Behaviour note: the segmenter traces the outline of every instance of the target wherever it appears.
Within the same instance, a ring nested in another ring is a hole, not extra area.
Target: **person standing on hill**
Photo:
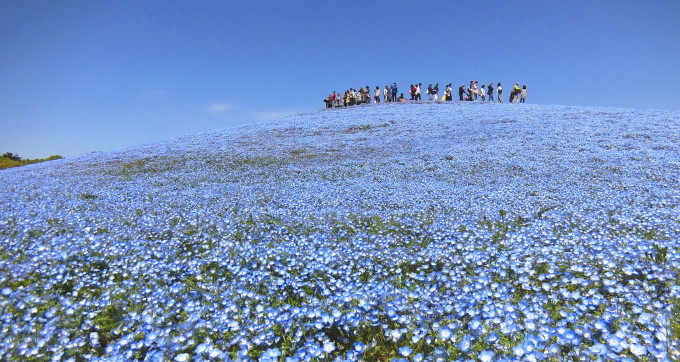
[[[383,91],[384,98],[384,102],[389,102],[391,99],[391,92],[389,86],[388,87],[387,85]]]
[[[500,81],[497,85],[498,102],[501,103],[502,103],[502,87]]]
[[[464,101],[465,87],[465,86],[466,85],[462,84],[461,85],[459,88],[459,97],[460,101]]]
[[[392,102],[397,102],[398,98],[397,97],[398,87],[396,83],[397,82],[394,82],[391,88],[392,98]]]
[[[483,102],[485,102],[485,96],[486,94],[485,89],[485,85],[482,85],[479,91],[479,95],[480,95],[482,103]]]
[[[490,102],[493,102],[494,100],[493,95],[493,91],[494,89],[492,84],[491,81],[488,85],[487,90],[488,97]]]
[[[511,93],[511,103],[513,102],[517,102],[518,100],[519,95],[521,92],[521,90],[519,86],[519,82],[516,82]]]
[[[416,101],[420,101],[421,99],[421,89],[422,83],[418,83],[416,86]]]
[[[446,86],[445,93],[445,100],[447,101],[451,101],[452,99],[452,91],[451,84],[449,84]]]
[[[379,103],[380,103],[380,87],[378,86],[376,86],[374,94],[374,99],[376,104]]]
[[[527,90],[526,85],[523,85],[523,86],[520,93],[520,103],[525,103],[526,96]]]
[[[436,83],[432,90],[434,99],[436,101],[437,99],[439,90],[438,83]]]

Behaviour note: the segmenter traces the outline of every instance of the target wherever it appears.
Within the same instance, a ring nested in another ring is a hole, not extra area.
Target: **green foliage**
[[[57,155],[53,155],[47,158],[43,159],[29,159],[25,160],[17,155],[10,152],[8,152],[0,156],[0,170],[15,167],[24,166],[30,164],[38,163],[47,161],[56,160],[64,157]]]
[[[657,244],[653,244],[653,246],[655,250],[654,260],[659,263],[664,263],[667,261],[668,247],[662,247]]]
[[[14,161],[21,161],[21,157],[19,155],[11,153],[12,152],[7,152],[1,156],[4,157]]]
[[[97,354],[101,356],[104,352],[106,347],[112,339],[113,330],[121,324],[126,313],[119,307],[115,305],[109,305],[102,310],[93,320],[94,325],[98,328],[101,347],[98,349]]]
[[[372,125],[366,124],[364,125],[352,126],[348,128],[343,132],[346,134],[352,134],[357,133],[362,131],[366,131],[377,128],[382,128],[387,127],[391,124],[389,123],[382,123],[384,124],[376,125]]]
[[[537,273],[538,275],[545,274],[549,271],[550,267],[550,264],[546,262],[539,262],[534,265],[534,269]]]

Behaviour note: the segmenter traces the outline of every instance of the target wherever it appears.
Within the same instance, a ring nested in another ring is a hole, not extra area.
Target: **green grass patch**
[[[64,157],[57,155],[49,156],[48,158],[40,159],[30,159],[24,160],[17,156],[11,155],[13,156],[5,156],[10,153],[6,153],[6,154],[0,157],[0,170],[10,168],[23,166],[31,164],[39,163],[54,160],[61,159]]]

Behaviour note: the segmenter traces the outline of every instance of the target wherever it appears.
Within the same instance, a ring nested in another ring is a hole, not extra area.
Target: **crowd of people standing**
[[[342,106],[351,106],[355,105],[385,102],[407,102],[403,92],[399,94],[399,88],[395,82],[391,85],[387,85],[382,90],[379,85],[372,89],[368,86],[362,87],[358,90],[351,88],[341,95],[334,91],[324,100],[327,108]],[[494,87],[493,83],[479,85],[479,81],[470,81],[469,85],[461,84],[458,91],[459,101],[503,102],[503,88],[500,82]],[[452,101],[452,82],[445,86],[444,93],[440,96],[439,83],[433,84],[429,84],[425,91],[429,101]],[[512,103],[525,103],[527,89],[525,84],[520,89],[520,84],[518,81],[511,90],[508,101]],[[421,101],[422,83],[411,84],[408,91],[411,101]]]

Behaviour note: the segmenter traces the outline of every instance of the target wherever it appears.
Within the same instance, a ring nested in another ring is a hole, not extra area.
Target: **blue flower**
[[[493,351],[485,350],[481,352],[480,352],[477,358],[478,358],[479,361],[486,362],[491,362],[494,360],[495,354]]]
[[[330,353],[336,349],[335,345],[333,342],[329,341],[323,344],[323,349],[325,353]]]
[[[499,339],[499,335],[495,333],[491,333],[487,336],[486,341],[487,343],[492,344],[498,341]]]
[[[451,338],[453,335],[452,330],[447,327],[440,327],[438,333],[438,337],[443,340],[447,340]]]
[[[458,346],[463,353],[466,353],[470,351],[472,343],[472,339],[471,335],[467,334],[461,339],[461,340],[458,345]]]
[[[629,348],[632,354],[633,353],[635,356],[639,357],[645,355],[647,352],[647,350],[645,346],[641,345],[636,343],[637,344],[631,344]]]
[[[399,354],[405,357],[408,357],[413,351],[413,349],[407,346],[403,346],[405,347],[400,347],[398,351],[399,351]]]
[[[271,349],[267,349],[263,354],[264,357],[275,358],[279,357],[281,354],[280,350],[277,348],[269,348]]]
[[[523,345],[516,345],[518,346],[514,346],[512,349],[514,355],[520,357],[524,355],[526,351]]]

